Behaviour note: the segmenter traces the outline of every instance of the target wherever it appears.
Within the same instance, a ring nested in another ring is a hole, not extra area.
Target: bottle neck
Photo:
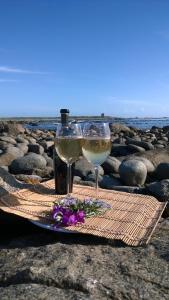
[[[69,114],[67,113],[61,113],[61,124],[65,126],[67,126],[69,121]]]

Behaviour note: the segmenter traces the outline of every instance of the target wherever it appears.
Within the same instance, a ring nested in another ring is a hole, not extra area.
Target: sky
[[[0,0],[0,117],[47,116],[58,116],[60,108],[69,108],[72,115],[99,115],[103,113],[110,116],[125,117],[164,117],[169,116],[169,0]]]

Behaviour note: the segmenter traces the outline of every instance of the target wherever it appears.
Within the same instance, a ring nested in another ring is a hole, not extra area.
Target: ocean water
[[[165,126],[169,126],[169,118],[113,118],[108,120],[110,121],[108,122],[115,123],[119,123],[124,124],[128,126],[132,126],[138,129],[147,129],[145,130],[151,129],[152,126],[156,126],[161,128]],[[52,122],[40,122],[33,126],[29,124],[25,126],[28,128],[33,129],[37,129],[56,130],[56,123]]]

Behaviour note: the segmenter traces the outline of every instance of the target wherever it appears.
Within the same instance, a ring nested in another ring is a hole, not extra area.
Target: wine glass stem
[[[71,172],[71,168],[72,164],[68,163],[67,166],[67,195],[70,196],[71,192],[72,183],[71,182],[71,176],[72,176]]]
[[[96,185],[95,184],[96,190],[96,199],[98,196],[98,177],[99,173],[98,166],[96,166],[95,169]]]

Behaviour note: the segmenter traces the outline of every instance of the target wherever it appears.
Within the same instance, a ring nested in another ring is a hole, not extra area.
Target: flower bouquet
[[[77,224],[78,223],[84,223],[86,218],[98,215],[103,214],[106,210],[111,208],[111,206],[103,201],[99,200],[95,200],[91,198],[86,198],[83,200],[79,200],[78,198],[70,197],[64,197],[59,201],[55,202],[53,207],[52,214],[53,226],[54,228],[72,226]]]

